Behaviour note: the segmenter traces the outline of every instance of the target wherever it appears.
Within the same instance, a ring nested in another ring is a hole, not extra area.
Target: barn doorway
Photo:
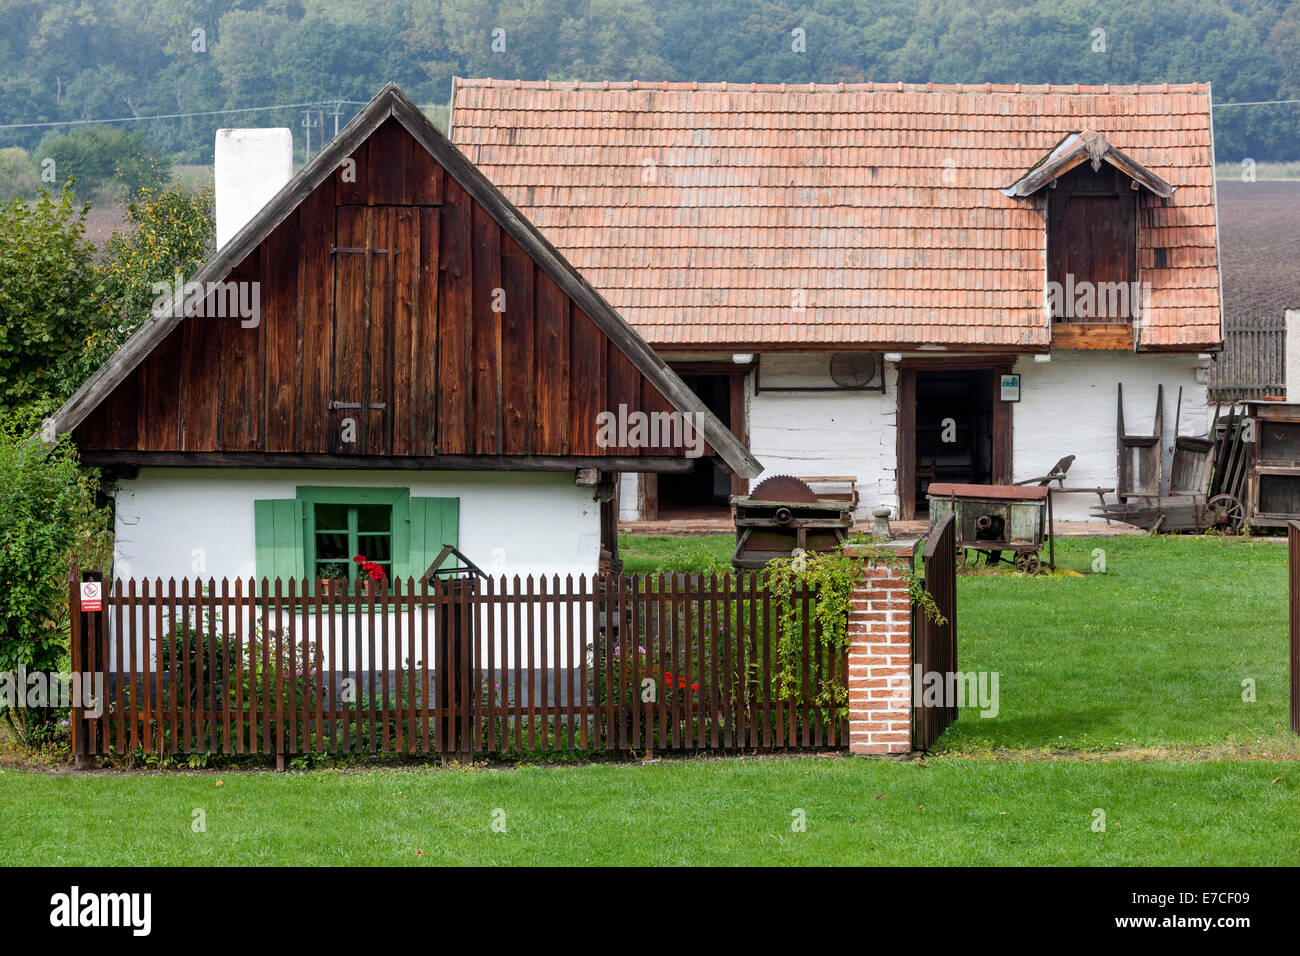
[[[710,459],[702,459],[691,471],[682,473],[663,473],[658,475],[658,509],[660,519],[680,519],[726,517],[730,512],[731,476]],[[683,381],[721,422],[732,422],[732,391],[730,375],[709,373],[695,374],[678,372]]]
[[[1011,457],[1010,403],[999,400],[1000,374],[1009,364],[987,362],[974,365],[925,364],[900,369],[899,398],[899,489],[901,518],[912,519],[928,515],[927,492],[931,483],[996,484],[1010,481]]]

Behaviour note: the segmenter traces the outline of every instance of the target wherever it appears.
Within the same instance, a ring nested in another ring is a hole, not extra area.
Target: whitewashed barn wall
[[[618,518],[620,522],[640,520],[642,513],[642,476],[637,473],[622,473],[619,478],[618,493]]]
[[[121,481],[116,492],[116,573],[119,578],[208,578],[220,579],[255,575],[254,500],[295,497],[297,486],[409,487],[412,495],[460,498],[459,549],[493,576],[560,575],[594,574],[599,560],[599,506],[592,498],[592,489],[575,486],[573,473],[358,471],[339,472],[248,469],[143,469],[137,479]],[[377,659],[386,633],[392,662],[409,658],[405,618],[387,617],[376,615]],[[539,627],[533,650],[540,660],[544,642],[552,664],[568,665],[567,631],[561,629],[558,655],[554,651],[553,608],[547,608],[546,630]],[[136,647],[127,646],[126,659],[145,660],[138,617]],[[368,664],[368,639],[353,645],[353,658],[363,667]],[[336,617],[335,649],[340,661],[346,628]],[[328,643],[327,616],[320,637],[300,620],[324,649]],[[583,651],[575,617],[575,659]],[[587,641],[595,634],[591,612],[587,612]],[[480,615],[480,635],[486,635],[486,618]],[[513,636],[509,618],[500,632]],[[515,663],[509,647],[503,663]],[[486,656],[486,637],[479,643]]]
[[[1126,425],[1131,433],[1147,433],[1152,426],[1157,384],[1165,388],[1165,477],[1169,471],[1179,387],[1184,388],[1180,433],[1204,437],[1209,413],[1203,361],[1195,354],[1144,354],[1058,349],[1045,364],[1025,355],[1015,363],[1022,382],[1021,400],[1013,410],[1013,476],[1018,481],[1046,473],[1056,461],[1068,454],[1076,455],[1067,486],[1114,487],[1116,482],[1116,385],[1124,384]],[[871,509],[883,504],[897,510],[897,366],[885,362],[885,391],[786,392],[766,389],[773,384],[820,386],[831,384],[827,372],[829,354],[764,355],[763,360],[763,391],[755,396],[753,374],[747,378],[746,398],[751,450],[766,469],[757,481],[774,474],[856,476],[859,482],[858,520],[869,520]],[[1089,521],[1096,495],[1056,495],[1054,506],[1057,519]],[[635,520],[641,507],[639,476],[622,476],[619,520]]]
[[[295,497],[297,486],[409,487],[412,495],[460,498],[459,549],[491,574],[591,574],[597,570],[600,538],[599,505],[593,500],[592,489],[575,486],[573,473],[276,470],[270,469],[178,469],[144,468],[137,479],[120,481],[116,494],[116,561],[119,577],[230,577],[253,575],[255,558],[254,500]],[[202,571],[193,565],[202,558]]]
[[[1164,386],[1164,481],[1168,481],[1179,388],[1183,389],[1180,434],[1204,437],[1207,433],[1207,394],[1204,374],[1197,373],[1206,363],[1195,354],[1143,354],[1074,350],[1055,350],[1049,363],[1037,363],[1029,356],[1019,358],[1014,370],[1021,375],[1021,400],[1013,411],[1013,470],[1016,481],[1044,474],[1057,460],[1070,453],[1076,456],[1066,482],[1067,486],[1115,487],[1117,479],[1116,431],[1117,385],[1124,384],[1125,428],[1130,434],[1150,434],[1153,425],[1158,384]],[[1055,517],[1066,520],[1090,520],[1089,513],[1098,500],[1095,495],[1072,494],[1054,496]]]
[[[858,519],[869,518],[871,509],[883,505],[897,508],[896,472],[897,468],[897,368],[885,364],[885,391],[788,392],[768,389],[780,385],[833,387],[829,374],[829,354],[775,354],[762,356],[762,392],[754,395],[754,375],[749,375],[746,392],[751,451],[764,467],[764,472],[751,486],[771,475],[820,476],[853,476],[858,479],[859,497]]]

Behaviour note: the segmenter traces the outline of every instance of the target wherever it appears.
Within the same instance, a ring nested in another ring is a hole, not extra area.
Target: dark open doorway
[[[917,513],[928,512],[927,491],[931,482],[951,482],[973,484],[990,484],[992,472],[992,436],[993,373],[988,369],[946,371],[918,371],[916,378],[916,467],[915,472]]]
[[[915,366],[900,368],[899,393],[899,490],[901,518],[910,519],[928,513],[927,493],[930,483],[997,484],[1009,482],[1011,471],[1011,403],[999,400],[999,376],[1011,368],[1008,360],[963,363],[959,366],[919,360]]]
[[[686,473],[665,473],[657,476],[659,518],[709,517],[722,516],[729,513],[729,497],[731,493],[731,477],[710,459],[704,459],[696,462],[695,468]],[[683,381],[722,423],[732,423],[732,376],[724,374],[699,374],[679,373]]]

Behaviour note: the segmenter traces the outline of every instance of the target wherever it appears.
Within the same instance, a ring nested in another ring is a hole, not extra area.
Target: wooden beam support
[[[679,457],[555,456],[518,455],[508,456],[450,455],[414,457],[284,453],[192,452],[86,451],[80,456],[84,464],[94,467],[210,467],[342,469],[483,471],[576,471],[580,469],[595,469],[612,472],[625,471],[683,473],[691,471],[698,460]]]

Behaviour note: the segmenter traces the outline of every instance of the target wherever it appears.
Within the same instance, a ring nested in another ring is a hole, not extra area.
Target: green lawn
[[[1058,574],[1042,578],[979,571],[959,578],[959,657],[961,668],[1000,672],[1000,714],[989,720],[968,712],[941,737],[941,753],[921,761],[828,757],[671,759],[653,763],[495,769],[372,769],[359,771],[90,774],[9,769],[0,772],[0,863],[7,864],[709,864],[1293,864],[1300,856],[1300,746],[1286,730],[1286,548],[1277,541],[1126,537],[1058,541]],[[718,537],[622,540],[628,570],[695,569],[726,561],[731,539]],[[1244,678],[1255,680],[1255,703],[1241,700]],[[806,813],[806,833],[790,830],[795,810]],[[1093,572],[1096,548],[1105,549],[1106,573]],[[1105,811],[1106,832],[1094,832],[1095,809]],[[505,832],[491,829],[495,810],[504,811]],[[195,811],[202,811],[207,832],[192,832]]]
[[[936,759],[927,763],[837,757],[787,759],[693,759],[651,764],[466,771],[416,771],[60,776],[9,770],[0,775],[0,864],[352,864],[391,865],[530,864],[1044,864],[1293,864],[1299,856],[1300,767],[1259,761],[1183,763]],[[796,809],[806,814],[806,833],[791,832]],[[1105,834],[1092,831],[1096,809],[1105,811]],[[202,811],[207,832],[193,833],[194,811]],[[492,830],[493,813],[504,810],[505,832]]]
[[[1057,539],[1057,574],[1027,577],[1002,564],[997,572],[974,571],[958,577],[958,668],[999,673],[999,715],[985,719],[972,712],[963,715],[940,740],[950,750],[1028,749],[1107,750],[1122,748],[1212,748],[1300,758],[1300,740],[1287,730],[1287,643],[1286,548],[1281,539],[1129,536]],[[624,535],[619,544],[628,570],[698,569],[729,557],[732,537],[638,538]],[[1242,701],[1245,679],[1254,680],[1255,703]],[[1104,574],[1093,571],[1098,549],[1104,550]]]

